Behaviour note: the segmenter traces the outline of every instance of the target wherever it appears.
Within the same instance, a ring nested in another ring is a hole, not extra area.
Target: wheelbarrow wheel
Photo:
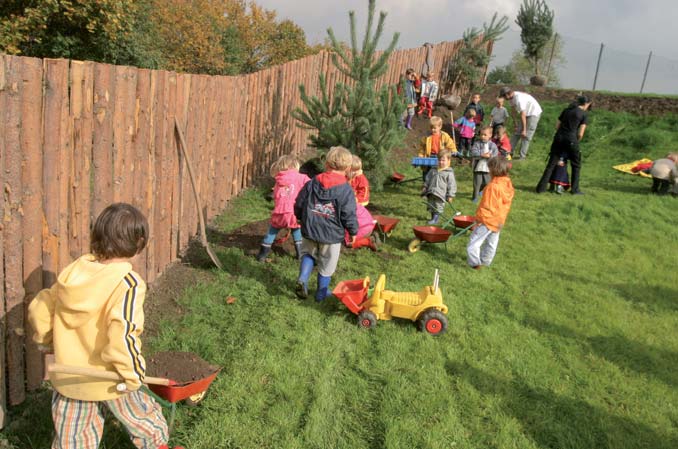
[[[363,310],[358,314],[357,323],[360,328],[368,329],[372,329],[376,327],[377,322],[377,318],[375,314],[368,310]]]
[[[418,251],[420,249],[422,242],[422,240],[418,238],[414,238],[408,245],[408,250],[410,253],[414,253]]]
[[[189,406],[193,407],[197,406],[200,402],[202,402],[205,397],[207,393],[207,389],[203,391],[190,396],[184,400],[184,403]]]
[[[448,326],[448,321],[446,316],[440,311],[436,309],[428,309],[423,312],[418,321],[419,328],[422,332],[426,332],[434,336],[444,334]]]

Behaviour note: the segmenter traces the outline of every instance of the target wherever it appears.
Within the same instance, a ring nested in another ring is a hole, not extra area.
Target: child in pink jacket
[[[294,205],[297,197],[302,188],[311,179],[304,174],[299,173],[300,164],[296,157],[289,155],[283,155],[272,165],[270,173],[276,181],[273,191],[274,207],[268,232],[264,238],[257,256],[257,261],[264,261],[269,254],[278,232],[282,229],[289,228],[294,241],[297,259],[299,259],[302,239],[300,226],[294,213]]]

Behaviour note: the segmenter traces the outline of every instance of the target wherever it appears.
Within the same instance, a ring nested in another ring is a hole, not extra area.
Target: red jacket
[[[354,176],[349,182],[351,186],[355,193],[357,203],[365,206],[369,204],[370,191],[368,178],[360,170],[358,175]]]
[[[483,191],[482,198],[475,215],[477,220],[483,224],[489,229],[494,232],[499,232],[503,226],[509,213],[514,193],[514,189],[511,181],[508,176],[493,177]]]
[[[271,218],[271,225],[277,229],[288,228],[299,228],[300,226],[294,213],[294,205],[297,197],[302,188],[310,179],[307,175],[299,173],[297,170],[290,169],[278,173],[275,177],[276,183],[273,192],[273,196],[275,204]]]

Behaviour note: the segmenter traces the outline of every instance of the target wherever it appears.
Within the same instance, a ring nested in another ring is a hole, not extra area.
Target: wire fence
[[[678,60],[656,54],[649,49],[644,55],[616,48],[614,42],[597,43],[559,34],[559,39],[562,39],[562,52],[565,62],[559,66],[554,67],[560,80],[560,87],[589,90],[593,89],[598,90],[632,93],[678,94]],[[495,44],[494,57],[489,69],[508,64],[514,51],[520,49],[520,32],[516,30],[508,30],[500,41]]]

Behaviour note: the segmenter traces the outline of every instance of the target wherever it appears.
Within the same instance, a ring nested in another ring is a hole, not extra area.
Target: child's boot
[[[555,193],[558,194],[562,194],[564,190],[562,185],[557,185],[555,189]]]
[[[302,241],[296,241],[294,242],[296,255],[297,260],[301,260],[301,253]]]
[[[329,295],[329,285],[331,280],[331,276],[324,276],[318,273],[317,280],[318,287],[315,295],[315,299],[317,302],[321,302],[325,300]]]
[[[302,257],[300,265],[300,273],[298,278],[296,287],[295,292],[297,296],[301,299],[306,299],[308,296],[308,280],[313,269],[314,265],[314,258],[307,254]]]
[[[265,244],[261,244],[259,252],[256,258],[259,262],[262,262],[267,258],[271,251],[271,245]]]
[[[413,115],[408,115],[406,123],[406,128],[410,130],[412,129],[412,126],[411,126],[413,118]]]
[[[432,216],[431,220],[429,221],[428,222],[429,225],[434,225],[438,223],[440,215],[437,213],[433,213]]]

